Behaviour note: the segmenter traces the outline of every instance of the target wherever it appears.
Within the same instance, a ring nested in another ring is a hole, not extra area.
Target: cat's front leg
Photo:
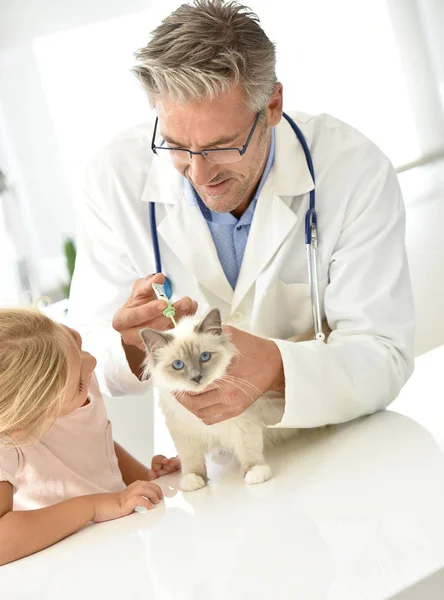
[[[237,456],[240,462],[246,484],[257,484],[262,483],[271,478],[272,474],[271,468],[266,464],[263,451],[263,433],[262,426],[250,423],[246,426],[238,427],[236,431],[234,449]]]
[[[182,470],[182,474],[180,486],[182,491],[195,491],[207,485],[207,472],[205,458],[205,454],[206,448],[204,443],[200,438],[191,436],[185,436],[179,432],[170,431],[181,462]]]

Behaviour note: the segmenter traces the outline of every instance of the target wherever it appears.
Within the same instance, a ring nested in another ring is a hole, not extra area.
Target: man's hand
[[[112,322],[113,328],[121,334],[122,344],[129,367],[136,377],[141,379],[143,371],[143,363],[145,356],[145,347],[139,333],[141,329],[148,327],[162,332],[173,327],[172,321],[163,315],[167,303],[158,300],[152,287],[152,282],[163,284],[165,279],[163,274],[155,274],[145,278],[137,280],[134,284],[130,298],[115,314]],[[176,310],[176,320],[186,315],[194,315],[197,310],[197,303],[189,298],[185,297],[173,304]]]
[[[272,390],[283,393],[285,388],[285,381],[282,362],[279,350],[275,343],[229,326],[225,326],[224,331],[230,334],[233,343],[239,352],[239,356],[234,359],[228,369],[225,377],[216,382],[217,387],[199,394],[179,394],[176,399],[206,424],[210,425],[239,415],[255,401],[264,394]]]
[[[152,288],[152,282],[164,284],[164,274],[156,274],[145,278],[137,280],[134,284],[131,295],[124,305],[115,313],[112,323],[113,328],[121,334],[124,344],[137,347],[142,350],[146,349],[139,335],[140,330],[146,327],[162,331],[172,328],[172,321],[163,315],[166,305],[164,301],[158,300]],[[197,303],[189,298],[185,297],[173,304],[176,310],[176,320],[186,315],[194,315],[197,309]]]
[[[180,458],[176,457],[169,459],[162,455],[157,455],[153,457],[151,464],[151,468],[149,471],[149,481],[156,479],[161,476],[181,470]]]

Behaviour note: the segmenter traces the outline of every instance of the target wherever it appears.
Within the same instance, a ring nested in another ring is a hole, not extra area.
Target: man
[[[80,212],[77,264],[72,286],[70,315],[98,359],[105,391],[112,394],[143,393],[149,383],[139,381],[144,349],[138,332],[145,326],[163,330],[172,325],[162,314],[165,304],[155,299],[151,281],[163,282],[163,274],[151,275],[156,269],[149,220],[149,203],[154,203],[162,266],[173,285],[177,317],[218,307],[241,356],[229,373],[250,382],[247,392],[228,386],[222,394],[212,390],[183,400],[188,408],[208,425],[240,414],[262,393],[285,392],[285,405],[280,427],[311,427],[344,421],[385,408],[395,397],[413,370],[414,315],[404,241],[404,209],[395,171],[377,147],[353,128],[327,115],[313,117],[291,113],[310,147],[315,172],[319,243],[318,273],[322,311],[332,331],[327,344],[317,341],[295,343],[285,340],[312,327],[312,313],[303,224],[314,184],[301,145],[282,113],[283,87],[275,77],[275,48],[260,27],[257,17],[240,5],[214,0],[195,0],[192,5],[182,5],[154,31],[150,43],[138,53],[136,71],[156,114],[155,122],[122,134],[92,162],[88,172],[85,199]]]

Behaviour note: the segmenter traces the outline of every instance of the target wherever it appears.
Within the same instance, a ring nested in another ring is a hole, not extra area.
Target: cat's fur
[[[253,484],[267,481],[273,475],[263,455],[264,443],[274,443],[294,435],[296,430],[266,427],[281,421],[284,399],[275,393],[260,397],[239,416],[208,426],[183,406],[170,394],[161,394],[161,407],[165,415],[167,424],[182,463],[182,475],[181,486],[184,491],[193,491],[206,485],[207,479],[205,455],[214,449],[222,447],[232,450],[239,460],[246,483]],[[183,318],[174,330],[162,333],[151,329],[141,330],[141,336],[147,349],[143,378],[150,377],[158,388],[176,393],[199,393],[210,386],[217,387],[218,381],[222,380],[231,361],[236,359],[236,349],[222,329],[220,311],[214,308],[202,321],[192,317]],[[244,390],[248,396],[255,392],[250,383],[228,378],[229,383]],[[291,341],[302,341],[314,338],[310,331],[296,337]],[[184,367],[178,370],[173,368],[173,361],[181,361]],[[212,354],[208,361],[202,362],[200,358],[204,352]],[[330,331],[326,325],[324,332],[328,335]]]

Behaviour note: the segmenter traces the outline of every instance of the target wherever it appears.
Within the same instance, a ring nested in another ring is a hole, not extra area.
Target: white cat
[[[207,479],[205,456],[214,449],[222,447],[232,450],[238,459],[247,484],[259,484],[269,479],[273,473],[264,458],[264,443],[274,443],[292,436],[296,430],[265,427],[280,422],[283,413],[284,399],[276,394],[263,395],[239,416],[208,426],[183,406],[170,394],[161,394],[161,406],[166,418],[166,422],[182,463],[181,487],[183,491],[194,491],[206,485]],[[178,395],[182,392],[199,393],[209,386],[217,387],[219,382],[224,379],[227,368],[231,361],[236,359],[236,349],[222,329],[221,316],[218,309],[212,309],[202,321],[194,317],[185,317],[178,323],[176,328],[167,332],[160,332],[147,328],[140,332],[147,349],[143,378],[151,378],[156,387]],[[229,378],[224,380],[243,389],[250,396],[253,388],[246,382]]]

